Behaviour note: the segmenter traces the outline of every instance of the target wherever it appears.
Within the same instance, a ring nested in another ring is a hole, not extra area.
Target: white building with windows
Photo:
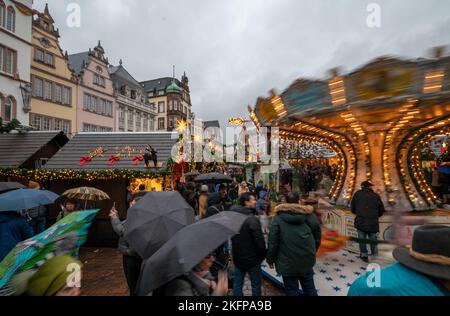
[[[19,120],[22,125],[29,126],[29,117],[31,93],[30,73],[32,25],[32,0],[18,0],[14,1],[6,0],[0,0],[0,116],[5,123],[15,119]]]
[[[114,94],[116,98],[116,104],[115,108],[117,112],[116,114],[115,131],[122,132],[153,132],[155,129],[155,118],[157,114],[156,107],[155,105],[149,103],[144,90],[140,83],[134,79],[128,71],[122,66],[122,61],[121,59],[118,66],[110,66],[108,70],[114,87]]]

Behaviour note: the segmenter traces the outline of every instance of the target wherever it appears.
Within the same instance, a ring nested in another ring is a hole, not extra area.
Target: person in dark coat
[[[256,198],[253,194],[246,192],[239,197],[240,206],[233,206],[230,211],[241,213],[248,217],[241,228],[240,233],[232,238],[232,248],[233,260],[235,268],[234,276],[233,289],[234,296],[243,296],[242,289],[246,273],[249,273],[252,287],[252,296],[261,296],[262,292],[261,287],[261,264],[265,257],[267,250],[260,222],[255,215]]]
[[[320,225],[316,217],[313,213],[314,209],[311,205],[299,205],[300,197],[298,193],[290,193],[287,197],[287,203],[278,205],[275,209],[276,215],[272,221],[268,241],[267,262],[272,269],[275,263],[276,270],[282,277],[287,296],[300,296],[299,285],[300,281],[304,295],[309,296],[317,296],[317,291],[314,282],[314,275],[313,268],[316,262],[316,254],[320,246],[321,240],[321,230]]]
[[[376,242],[378,238],[379,228],[379,217],[381,217],[385,211],[383,203],[380,196],[372,190],[373,184],[368,181],[364,181],[361,185],[361,189],[355,193],[351,202],[351,212],[356,215],[354,225],[358,233],[360,252],[360,257],[364,262],[368,262],[368,252],[366,243],[364,239],[368,239],[371,240],[371,255],[376,256],[378,251]]]
[[[4,259],[11,250],[20,242],[28,239],[32,237],[34,232],[32,228],[25,219],[21,215],[16,212],[0,212],[0,262]]]
[[[227,193],[227,188],[226,184],[220,184],[218,188],[218,192],[216,192],[209,194],[208,199],[208,205],[215,205],[219,204],[228,199]]]
[[[224,269],[227,264],[229,258],[228,251],[229,246],[227,241],[226,243],[217,248],[214,252],[215,258],[216,258],[213,265],[210,270],[213,277],[217,279],[220,270]],[[219,203],[207,207],[206,213],[202,217],[201,219],[205,219],[207,218],[225,211],[225,202],[219,202]]]
[[[136,296],[136,287],[139,279],[142,263],[142,259],[134,249],[132,249],[124,237],[125,231],[124,227],[126,220],[122,221],[119,219],[118,212],[114,205],[109,214],[110,219],[112,227],[114,231],[119,237],[118,248],[119,252],[123,255],[123,268],[129,290],[129,296]],[[134,206],[144,195],[142,194],[136,194],[133,199],[130,203],[130,207]]]

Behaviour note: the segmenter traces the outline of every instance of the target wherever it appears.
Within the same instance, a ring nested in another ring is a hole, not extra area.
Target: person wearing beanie
[[[55,257],[49,260],[41,266],[37,272],[29,279],[26,291],[26,295],[31,296],[80,296],[80,291],[79,282],[82,274],[76,275],[81,272],[82,263],[67,255]],[[69,284],[69,281],[73,281],[73,284]]]

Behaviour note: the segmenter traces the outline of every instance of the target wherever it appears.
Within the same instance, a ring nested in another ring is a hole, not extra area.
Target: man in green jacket
[[[313,268],[316,262],[316,253],[320,246],[321,236],[321,229],[316,217],[313,213],[313,207],[299,204],[300,199],[298,193],[290,193],[287,198],[287,203],[278,205],[275,210],[276,215],[273,219],[269,234],[268,245],[267,262],[272,269],[274,263],[278,274],[282,275],[287,296],[296,296],[300,295],[299,284],[300,283],[305,296],[317,296],[317,291],[315,287],[313,276],[314,275]]]

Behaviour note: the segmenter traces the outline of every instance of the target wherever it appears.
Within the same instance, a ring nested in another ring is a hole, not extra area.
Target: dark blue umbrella
[[[17,211],[26,210],[38,207],[42,205],[46,205],[53,204],[55,200],[60,196],[50,191],[45,190],[27,189],[19,189],[17,190],[11,191],[1,194],[0,195],[0,212],[5,211]]]
[[[450,174],[450,166],[441,166],[443,167],[439,167],[438,166],[437,171],[441,172],[445,174]]]

